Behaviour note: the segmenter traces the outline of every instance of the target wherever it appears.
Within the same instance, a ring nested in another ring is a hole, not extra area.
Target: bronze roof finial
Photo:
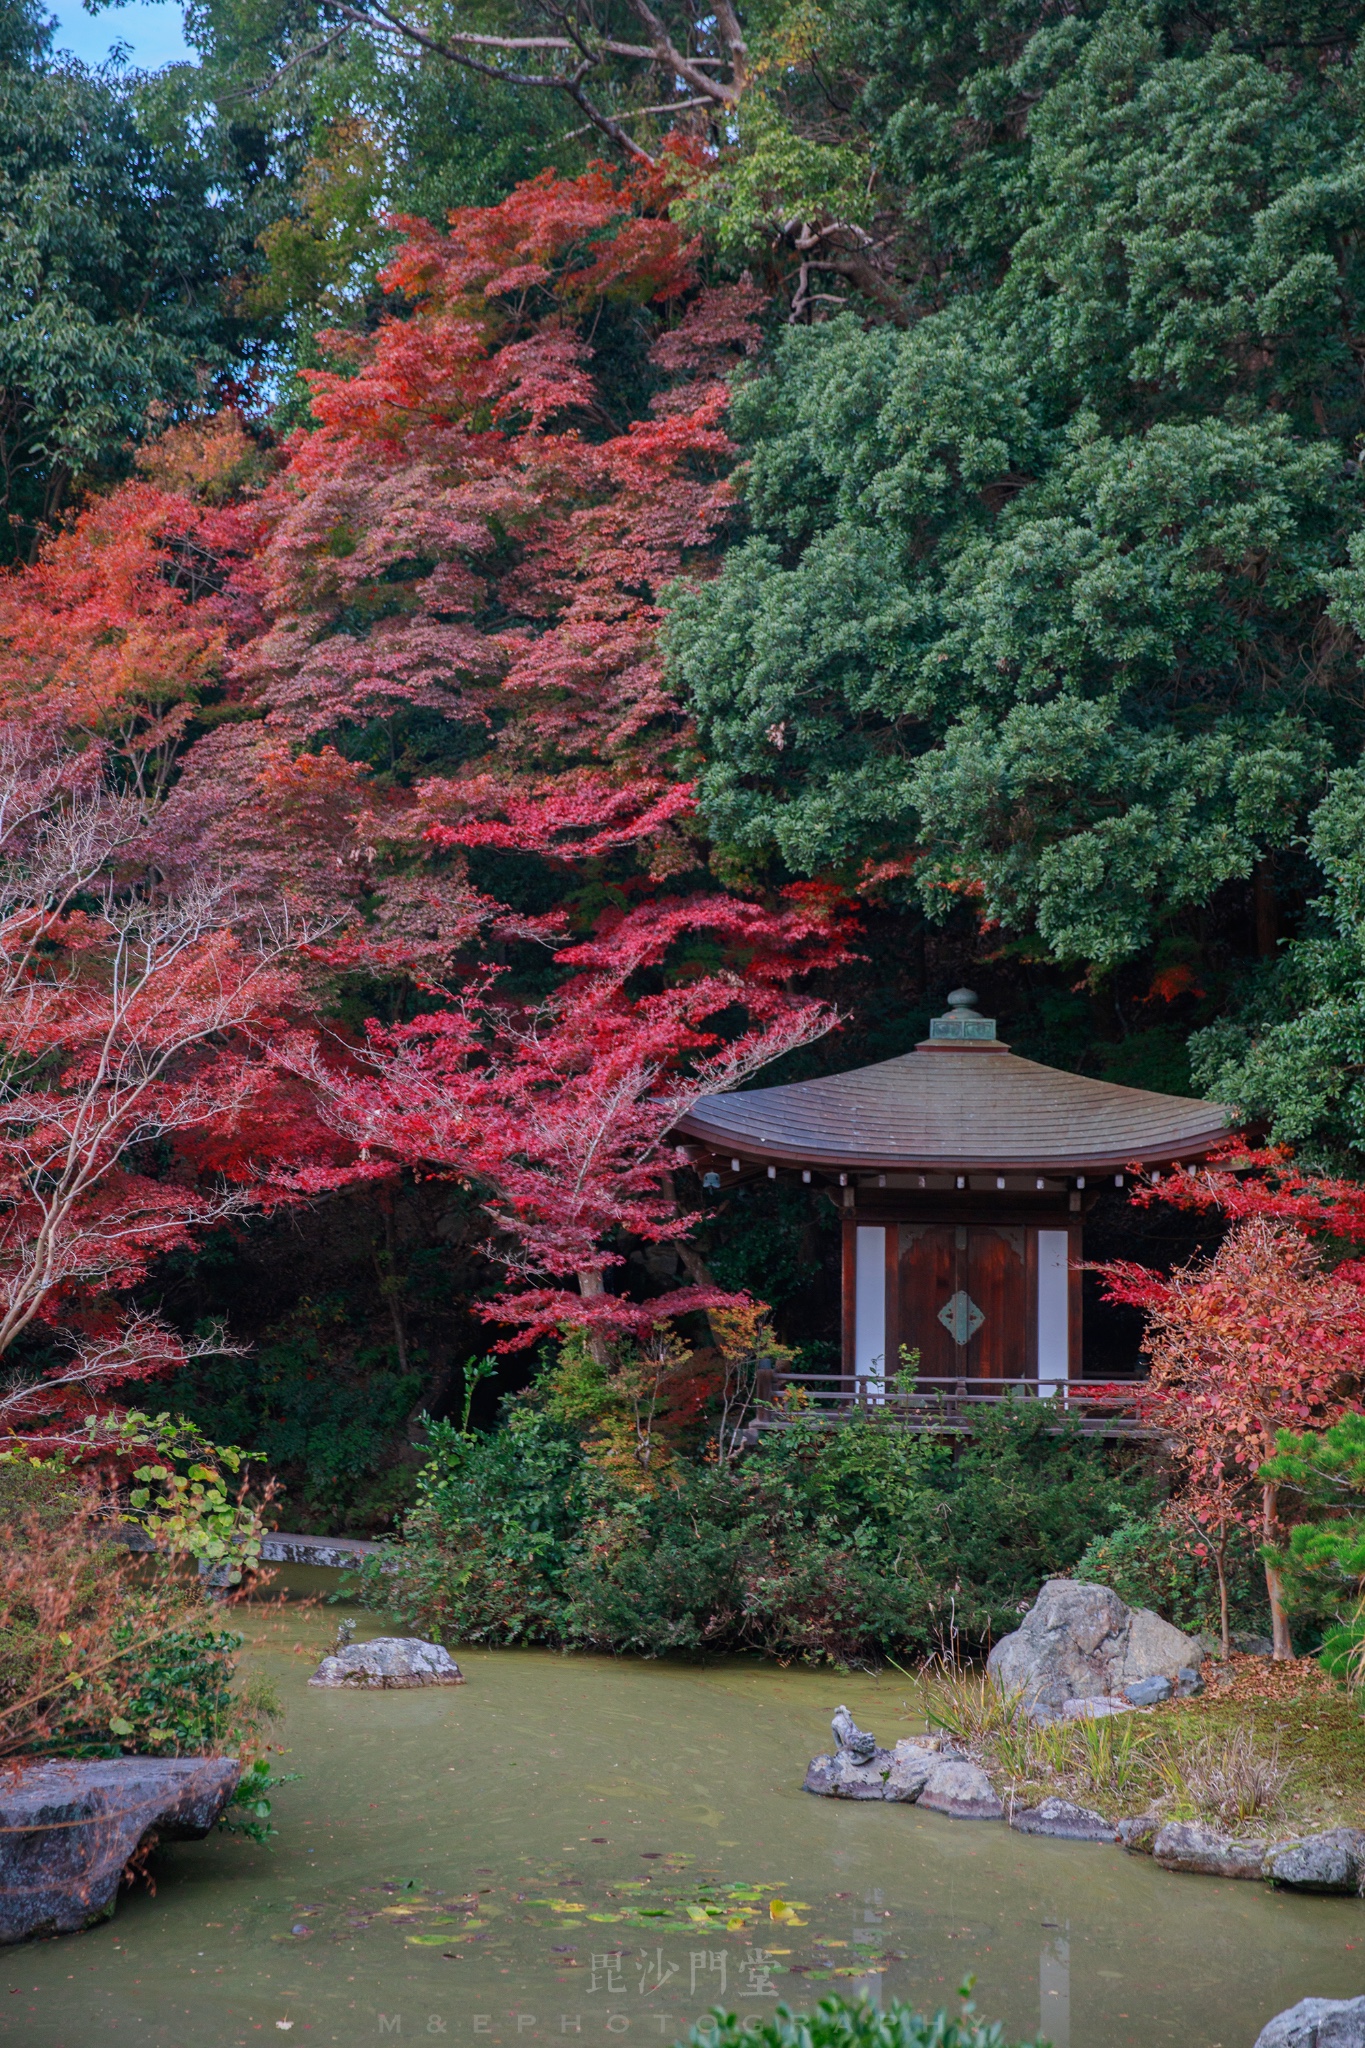
[[[951,991],[947,998],[949,1008],[942,1016],[932,1019],[930,1025],[930,1042],[993,1042],[996,1037],[995,1020],[982,1017],[975,1008],[977,1000],[975,992],[964,986]]]

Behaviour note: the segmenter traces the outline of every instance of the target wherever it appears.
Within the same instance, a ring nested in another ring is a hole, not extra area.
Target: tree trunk
[[[674,1240],[674,1248],[685,1271],[694,1285],[701,1287],[714,1287],[719,1286],[704,1260],[694,1247],[682,1240]],[[673,1176],[670,1172],[662,1172],[659,1177],[661,1186],[665,1188],[676,1209],[681,1213],[681,1205],[678,1199]],[[706,1312],[702,1311],[699,1316],[706,1330],[708,1342],[713,1349],[720,1350],[715,1331]]]
[[[1229,1599],[1225,1564],[1224,1545],[1220,1545],[1215,1550],[1220,1606],[1220,1639],[1221,1659],[1225,1664],[1231,1655],[1229,1620]]]
[[[1272,1625],[1272,1656],[1275,1661],[1291,1661],[1294,1655],[1287,1614],[1284,1606],[1281,1577],[1277,1568],[1267,1559],[1265,1569]],[[1263,1535],[1267,1545],[1275,1543],[1278,1534],[1277,1521],[1277,1488],[1272,1484],[1263,1487]]]
[[[580,1296],[588,1300],[606,1294],[604,1271],[600,1269],[580,1269],[576,1275]],[[605,1335],[597,1327],[589,1326],[587,1333],[588,1345],[594,1359],[605,1369],[610,1366],[611,1358],[609,1343]]]

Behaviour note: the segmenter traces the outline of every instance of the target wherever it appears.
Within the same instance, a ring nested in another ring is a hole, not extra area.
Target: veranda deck
[[[755,1415],[750,1427],[753,1442],[765,1431],[788,1429],[798,1422],[834,1428],[855,1418],[888,1428],[923,1434],[970,1435],[983,1411],[996,1410],[1009,1403],[1047,1404],[1055,1418],[1043,1426],[1049,1434],[1076,1428],[1082,1435],[1115,1439],[1156,1439],[1161,1433],[1139,1419],[1136,1387],[1113,1382],[1041,1382],[1035,1379],[992,1379],[920,1380],[908,1391],[869,1377],[852,1382],[838,1373],[781,1373],[761,1367],[755,1386]]]

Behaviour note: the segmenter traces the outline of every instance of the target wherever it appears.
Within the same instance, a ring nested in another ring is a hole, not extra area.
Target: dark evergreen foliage
[[[754,1650],[784,1658],[855,1663],[979,1646],[1015,1626],[1043,1577],[1074,1565],[1092,1539],[1139,1514],[1150,1499],[1147,1481],[1077,1434],[1047,1432],[1052,1412],[1034,1404],[987,1417],[973,1441],[961,1447],[856,1420],[836,1431],[805,1423],[771,1437],[736,1466],[688,1465],[652,1492],[626,1487],[590,1462],[579,1437],[532,1401],[513,1404],[505,1426],[489,1436],[462,1436],[450,1424],[436,1425],[395,1575],[375,1570],[365,1582],[368,1595],[412,1625],[456,1641],[562,1643],[652,1655]]]

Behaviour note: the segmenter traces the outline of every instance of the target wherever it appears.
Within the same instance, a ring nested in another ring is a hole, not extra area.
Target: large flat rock
[[[918,1805],[957,1819],[1001,1820],[1004,1816],[1004,1807],[984,1770],[970,1760],[949,1757],[937,1762],[927,1778],[919,1797]]]
[[[884,1795],[888,1801],[912,1803],[918,1800],[931,1774],[942,1759],[939,1745],[930,1746],[906,1739],[897,1742],[891,1756],[891,1764]]]
[[[25,1765],[0,1774],[0,1943],[12,1943],[39,1935],[74,1932],[111,1915],[124,1867],[149,1834],[162,1839],[193,1839],[205,1836],[227,1806],[241,1771],[236,1758],[129,1758],[86,1762],[64,1761]]]
[[[1117,1827],[1098,1812],[1057,1797],[1046,1797],[1035,1807],[1013,1808],[1009,1815],[1009,1825],[1019,1832],[1053,1837],[1066,1840],[1112,1843],[1118,1839]]]

